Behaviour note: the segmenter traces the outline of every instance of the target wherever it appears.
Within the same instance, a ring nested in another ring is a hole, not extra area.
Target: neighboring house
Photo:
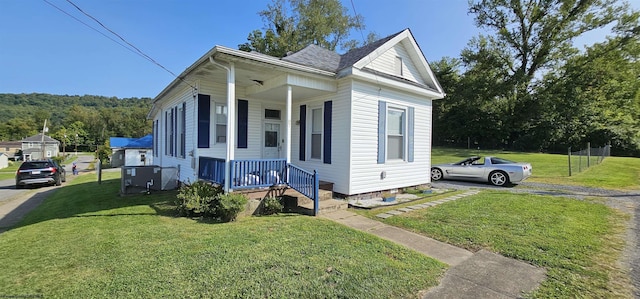
[[[0,169],[1,169],[5,168],[9,166],[9,156],[5,153],[0,152]]]
[[[153,165],[153,135],[149,134],[141,138],[110,137],[110,146],[112,150],[111,163],[111,167],[130,166],[140,166]]]
[[[318,180],[333,183],[333,191],[344,196],[371,194],[430,183],[432,100],[444,98],[444,93],[410,31],[408,29],[342,55],[311,45],[282,59],[262,54],[216,46],[195,62],[155,97],[149,118],[153,120],[154,160],[157,165],[179,167],[180,181],[203,179],[222,184],[226,191],[284,183],[313,199],[317,198]]]
[[[48,158],[57,156],[59,153],[60,141],[52,138],[44,134],[44,139],[42,133],[36,135],[25,138],[26,139],[21,140],[22,146],[23,156],[23,160],[35,160]],[[43,140],[45,145],[43,147]],[[44,152],[44,158],[43,155],[43,150]]]
[[[22,149],[22,142],[18,141],[1,141],[0,144],[0,152],[4,152],[8,155],[10,159],[13,159],[15,155],[18,151]]]

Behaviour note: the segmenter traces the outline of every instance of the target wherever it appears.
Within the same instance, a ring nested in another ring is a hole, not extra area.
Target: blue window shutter
[[[414,107],[409,107],[408,110],[408,162],[413,162],[414,160],[414,130],[415,126],[414,111]]]
[[[386,159],[386,102],[382,101],[379,101],[378,114],[378,159],[377,164],[384,164]]]
[[[198,148],[209,148],[210,140],[210,96],[208,95],[198,94]]]
[[[300,127],[299,140],[299,160],[301,161],[305,161],[306,155],[306,105],[301,105],[300,108],[300,121],[299,119],[300,124],[299,129]]]
[[[181,137],[181,150],[180,155],[183,159],[186,155],[186,102],[182,102],[182,112],[181,119],[182,117],[181,124],[181,133],[180,131]]]
[[[324,104],[324,113],[323,137],[324,141],[323,148],[323,162],[326,164],[331,164],[331,158],[332,158],[331,154],[332,124],[332,101],[325,101]]]
[[[164,137],[165,150],[164,155],[166,155],[168,154],[169,142],[169,122],[168,111],[165,111],[165,139]]]
[[[237,133],[237,148],[248,148],[248,100],[238,100],[237,111],[238,132]]]

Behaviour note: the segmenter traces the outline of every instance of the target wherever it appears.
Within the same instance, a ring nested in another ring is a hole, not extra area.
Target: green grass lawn
[[[13,179],[15,179],[16,172],[19,167],[21,164],[21,162],[17,162],[9,161],[9,167],[1,169],[0,170],[0,180]]]
[[[104,173],[101,186],[94,182],[95,176],[82,175],[63,188],[59,189],[23,220],[19,226],[0,235],[0,295],[42,295],[47,298],[174,298],[195,297],[218,298],[248,298],[265,297],[288,298],[385,298],[416,297],[419,292],[437,284],[446,269],[444,264],[395,244],[320,218],[286,214],[277,216],[240,218],[237,222],[218,224],[171,216],[176,192],[125,197],[118,197],[119,186],[118,173]]]
[[[485,156],[486,155],[497,156],[514,161],[531,163],[533,170],[533,175],[526,181],[559,184],[578,185],[599,188],[630,190],[635,189],[640,189],[640,158],[610,157],[605,158],[601,164],[595,165],[582,172],[569,176],[568,169],[568,159],[566,155],[556,154],[529,153],[483,150],[472,150],[445,148],[432,148],[432,164],[449,163],[458,161],[473,155]]]
[[[547,196],[540,196],[507,192],[485,191],[480,194],[433,207],[388,218],[384,222],[388,224],[404,228],[461,247],[474,251],[483,248],[548,269],[548,277],[531,297],[546,298],[587,297],[592,298],[631,297],[628,278],[616,268],[616,262],[625,245],[621,236],[624,231],[625,216],[597,202]],[[371,217],[384,211],[377,209],[373,211],[359,211],[364,215]]]

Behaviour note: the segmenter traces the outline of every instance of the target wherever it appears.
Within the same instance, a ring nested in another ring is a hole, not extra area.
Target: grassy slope
[[[46,297],[73,298],[103,297],[108,298],[137,297],[241,297],[324,298],[328,297],[371,298],[413,297],[421,290],[436,285],[445,268],[444,264],[392,243],[319,218],[293,215],[242,218],[236,223],[212,224],[184,218],[169,217],[174,192],[151,196],[118,197],[119,180],[114,180],[112,173],[105,173],[103,185],[90,182],[94,176],[82,176],[54,194],[24,220],[21,226],[0,235],[0,264],[4,266],[0,274],[0,294],[42,294]]]
[[[640,159],[636,158],[618,157],[608,157],[604,159],[603,163],[593,166],[585,171],[568,176],[568,161],[566,155],[554,154],[528,153],[497,151],[484,151],[443,148],[433,148],[432,153],[432,164],[448,163],[457,161],[469,156],[476,155],[492,155],[515,161],[532,163],[533,171],[533,175],[526,181],[560,184],[579,185],[598,188],[621,189],[627,190],[640,189]]]

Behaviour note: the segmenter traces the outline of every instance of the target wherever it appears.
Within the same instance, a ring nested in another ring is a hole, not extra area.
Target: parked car
[[[475,181],[488,182],[497,186],[503,186],[522,181],[531,176],[532,172],[531,164],[527,163],[519,163],[496,157],[486,157],[482,158],[478,156],[474,156],[455,163],[434,165],[431,169],[431,177],[432,181],[436,181],[444,179]]]
[[[51,159],[45,160],[36,160],[23,162],[16,173],[16,189],[22,188],[28,185],[55,185],[60,186],[62,182],[66,182],[66,173],[63,167],[53,160]]]

